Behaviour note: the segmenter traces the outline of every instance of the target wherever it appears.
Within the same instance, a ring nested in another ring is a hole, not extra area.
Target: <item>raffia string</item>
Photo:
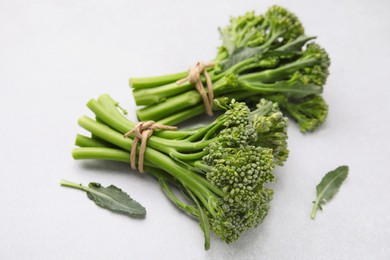
[[[124,133],[124,137],[128,137],[134,133],[135,135],[133,139],[132,147],[130,155],[130,160],[132,169],[137,169],[136,164],[136,160],[137,146],[140,139],[141,143],[139,154],[138,163],[138,169],[140,173],[144,173],[143,163],[144,165],[144,155],[148,138],[152,135],[155,129],[170,130],[175,130],[178,128],[174,126],[169,126],[160,124],[153,121],[147,121],[143,122],[137,123],[135,127],[130,131],[125,134]]]
[[[206,64],[202,61],[198,61],[196,65],[189,68],[189,73],[187,77],[177,81],[176,84],[180,85],[186,82],[194,83],[197,90],[201,96],[203,100],[207,114],[210,116],[213,115],[212,109],[214,96],[213,91],[211,79],[206,69],[207,68],[212,67],[216,64],[210,62]],[[200,76],[203,72],[204,78],[205,76],[208,91],[208,95],[206,95]]]

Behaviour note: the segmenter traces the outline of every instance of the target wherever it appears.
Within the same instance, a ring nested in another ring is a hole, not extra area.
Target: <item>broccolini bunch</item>
[[[242,16],[231,18],[229,25],[224,28],[220,29],[222,43],[214,60],[212,61],[215,65],[207,70],[213,83],[213,91],[216,99],[226,97],[240,101],[245,101],[264,98],[277,101],[280,107],[290,115],[299,125],[302,132],[312,131],[322,124],[327,114],[328,106],[321,96],[328,75],[329,57],[325,50],[312,41],[315,37],[306,36],[302,25],[294,14],[279,6],[273,6],[264,14],[256,15],[250,12]],[[187,72],[148,78],[131,78],[130,83],[136,104],[144,107],[137,111],[137,115],[140,120],[154,120],[166,124],[176,124],[205,112],[202,102],[202,98],[194,88],[194,83],[186,83],[178,85],[176,81],[187,76]]]
[[[205,249],[209,248],[211,230],[224,241],[229,243],[238,239],[243,232],[261,224],[269,209],[273,191],[266,186],[275,179],[273,172],[275,164],[281,165],[287,159],[287,120],[281,113],[276,103],[262,99],[253,112],[243,103],[232,100],[219,103],[221,108],[227,110],[210,124],[193,129],[174,131],[157,131],[149,138],[145,152],[145,169],[157,178],[163,191],[174,204],[189,214],[198,219],[205,236]],[[118,109],[118,104],[107,95],[102,95],[97,100],[91,99],[87,105],[95,114],[96,120],[85,116],[79,119],[79,125],[91,133],[91,137],[77,135],[76,144],[80,147],[73,150],[73,158],[78,159],[98,159],[130,162],[129,153],[133,143],[132,136],[124,139],[123,134],[134,128],[135,124],[127,119]],[[187,199],[180,199],[174,191],[176,186]]]

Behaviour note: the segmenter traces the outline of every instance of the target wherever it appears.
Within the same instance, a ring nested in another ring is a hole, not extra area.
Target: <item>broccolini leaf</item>
[[[240,49],[236,49],[227,60],[223,61],[220,65],[222,66],[222,72],[227,70],[227,69],[232,67],[232,66],[237,64],[252,57],[263,54],[264,53],[269,49],[262,46],[258,46],[260,47],[245,47]]]
[[[318,208],[322,210],[322,206],[332,199],[339,189],[344,180],[347,178],[349,169],[348,166],[341,166],[326,174],[321,181],[316,187],[317,193],[317,198],[314,204],[313,209],[311,214],[311,218],[314,219]]]
[[[314,36],[301,35],[297,37],[297,38],[290,42],[276,49],[278,51],[301,51],[303,46],[309,41],[317,38]]]
[[[136,201],[131,198],[128,194],[124,192],[120,189],[113,185],[106,187],[101,186],[99,183],[95,183],[93,182],[89,183],[88,187],[75,183],[63,180],[59,183],[63,186],[71,187],[80,190],[85,191],[90,199],[95,202],[95,204],[103,208],[110,210],[114,212],[121,213],[133,217],[144,217],[146,213],[145,208]]]

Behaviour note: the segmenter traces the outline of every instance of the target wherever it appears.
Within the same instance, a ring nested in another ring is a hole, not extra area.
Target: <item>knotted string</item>
[[[206,69],[206,68],[213,67],[214,63],[210,62],[206,64],[202,61],[198,61],[196,65],[189,68],[189,72],[188,76],[176,82],[179,86],[180,85],[186,82],[194,83],[197,90],[201,96],[203,100],[207,114],[210,116],[213,115],[212,109],[214,96],[213,91],[211,79]],[[200,74],[202,74],[203,72],[204,78],[205,76],[208,92],[208,96],[207,96],[200,78]]]
[[[132,147],[130,155],[130,160],[132,169],[137,169],[136,165],[136,161],[137,145],[140,139],[141,143],[139,154],[138,163],[138,169],[140,173],[144,173],[143,163],[144,165],[144,155],[148,138],[152,135],[155,129],[170,130],[175,130],[178,128],[174,126],[169,126],[160,124],[153,121],[147,121],[143,122],[137,123],[135,127],[130,131],[125,134],[124,133],[124,137],[128,137],[134,133],[135,135],[133,139]]]

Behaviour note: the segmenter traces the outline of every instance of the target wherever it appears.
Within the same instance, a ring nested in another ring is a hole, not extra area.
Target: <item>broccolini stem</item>
[[[160,86],[168,83],[176,81],[187,76],[188,72],[184,71],[179,73],[160,76],[149,77],[139,78],[131,78],[129,81],[130,86],[134,89],[140,89],[151,88],[156,86]]]
[[[195,89],[192,83],[187,82],[179,85],[174,82],[168,84],[157,87],[141,89],[137,89],[133,90],[133,96],[137,106],[146,105],[151,105],[165,100],[166,98],[183,93],[190,90]]]
[[[194,164],[194,166],[206,172],[211,172],[213,171],[213,167],[210,166],[205,164],[201,161],[196,161]]]
[[[180,160],[187,161],[193,161],[203,159],[201,158],[207,154],[207,153],[203,151],[197,152],[199,153],[194,153],[186,154],[175,151],[174,151],[170,153],[171,156],[176,158]]]
[[[167,116],[166,117],[159,120],[158,121],[159,123],[167,125],[175,125],[182,122],[199,115],[201,115],[205,113],[205,108],[203,104],[201,104],[186,109],[171,115]],[[163,137],[164,135],[165,134],[160,135]],[[139,109],[137,112],[138,113]]]
[[[196,90],[190,90],[186,92],[173,97],[168,98],[162,102],[155,105],[143,108],[137,111],[137,116],[141,121],[145,121],[149,120],[153,117],[153,120],[158,120],[165,117],[176,113],[184,109],[198,104],[202,102],[202,98]]]
[[[314,219],[315,218],[318,207],[318,201],[314,201],[316,202],[314,203],[313,208],[311,214],[311,219]]]
[[[220,125],[219,119],[218,121],[215,121],[208,125],[203,127],[197,131],[197,132],[185,139],[185,141],[191,141],[189,142],[199,141],[203,141],[208,140],[209,135],[215,133],[215,131]]]
[[[78,134],[76,137],[75,145],[77,146],[84,147],[106,147],[106,145],[104,143],[92,138],[91,138]]]
[[[314,65],[319,63],[321,62],[317,59],[313,58],[308,58],[310,59],[299,59],[295,61],[279,67],[278,68],[270,69],[259,72],[247,74],[240,77],[240,80],[252,80],[264,82],[264,83],[271,82],[282,79],[287,76],[290,75],[301,68],[303,68]]]
[[[198,210],[193,206],[191,206],[185,203],[178,199],[176,195],[173,192],[167,181],[164,178],[158,177],[159,182],[162,190],[171,201],[173,203],[183,210],[189,214],[193,216],[198,217]],[[155,170],[151,169],[147,169],[147,171],[152,173],[154,176],[153,171]]]
[[[97,147],[83,147],[81,148],[74,148],[72,151],[72,155],[74,159],[95,159],[108,160],[124,162],[128,163],[130,162],[130,158],[129,153],[118,149],[109,148]]]

